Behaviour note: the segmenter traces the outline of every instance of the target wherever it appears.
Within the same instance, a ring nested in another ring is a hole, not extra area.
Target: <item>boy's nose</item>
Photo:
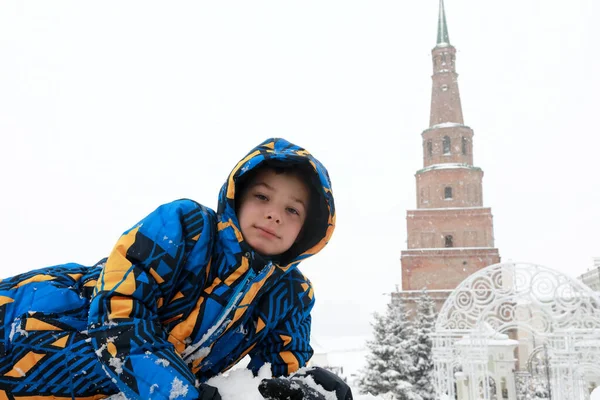
[[[266,219],[273,220],[277,223],[280,223],[280,219],[278,215],[277,214],[273,212],[268,212],[266,216]]]

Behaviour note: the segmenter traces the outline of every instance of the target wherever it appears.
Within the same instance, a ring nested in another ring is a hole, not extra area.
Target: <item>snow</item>
[[[426,167],[417,171],[417,174],[432,170],[455,169],[465,169],[480,170],[480,168],[475,166],[463,163],[445,163],[441,164],[433,164]]]
[[[168,360],[164,359],[157,359],[154,364],[161,365],[164,367],[168,367],[170,364],[170,362]]]
[[[446,251],[454,251],[475,250],[484,250],[495,249],[492,247],[442,247],[438,248],[412,248],[407,251],[419,251],[423,252],[428,251],[439,251],[441,250]],[[410,254],[406,254],[402,256],[405,257],[410,257],[414,255]]]
[[[208,380],[207,384],[218,388],[219,392],[223,400],[232,400],[245,398],[249,400],[257,399],[258,400],[264,400],[258,390],[258,386],[262,379],[271,377],[270,365],[265,365],[259,370],[258,374],[255,378],[250,370],[243,368],[234,369],[228,373],[219,375]]]
[[[464,124],[453,122],[445,122],[437,124],[436,124],[430,127],[433,128],[437,128],[456,127],[461,127],[465,126]]]
[[[466,210],[481,209],[485,209],[489,207],[484,207],[480,206],[478,207],[453,207],[433,208],[425,208],[419,209],[419,211],[424,210],[430,211],[431,210],[435,211],[436,210],[441,210],[445,211],[450,210]]]
[[[478,345],[477,340],[484,340],[487,345],[492,346],[517,346],[520,342],[517,340],[510,339],[508,335],[506,334],[495,331],[488,323],[484,323],[486,334],[485,338],[479,338],[475,336],[470,335],[466,335],[461,339],[456,342],[456,345],[463,346],[471,346]]]
[[[519,343],[519,341],[510,339],[499,340],[491,339],[482,339],[486,344],[490,346],[517,346]],[[475,346],[480,344],[474,341],[469,338],[465,337],[465,339],[460,340],[456,342],[456,346],[461,346],[470,347]]]
[[[313,378],[309,376],[302,379],[305,384],[310,387],[324,394],[325,398],[325,400],[338,400],[335,392],[332,392],[324,391],[322,387],[315,382]]]
[[[170,391],[169,400],[173,400],[178,398],[179,397],[184,397],[187,395],[189,388],[188,390],[188,385],[184,384],[182,381],[177,378],[174,378],[172,382],[171,390]]]
[[[261,381],[272,376],[269,364],[265,364],[259,371],[255,378],[251,371],[244,368],[239,368],[209,379],[206,383],[217,388],[223,400],[264,400],[258,390],[258,386]],[[383,400],[383,398],[370,395],[366,395],[360,394],[357,388],[352,387],[353,396],[354,400]],[[324,394],[327,400],[335,400],[333,393],[326,391],[321,387],[306,380],[304,381]]]
[[[590,400],[600,400],[600,387],[596,387],[592,392],[590,398]]]
[[[119,375],[123,372],[123,360],[120,360],[122,359],[116,357],[112,357],[109,361],[109,365],[114,368],[115,372]]]
[[[28,332],[22,329],[21,328],[21,320],[20,318],[16,318],[11,326],[11,330],[9,336],[9,340],[13,340],[14,335],[17,334],[28,337]]]
[[[423,131],[427,131],[435,129],[446,128],[450,128],[454,127],[471,129],[470,127],[464,124],[453,122],[445,122],[433,125]],[[439,70],[441,71],[439,72],[443,72],[444,70]],[[446,71],[448,71],[449,70],[445,70]]]

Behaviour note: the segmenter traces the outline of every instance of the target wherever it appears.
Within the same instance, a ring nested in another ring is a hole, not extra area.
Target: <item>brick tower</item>
[[[464,124],[455,65],[456,49],[450,44],[443,1],[440,0],[436,46],[432,50],[433,69],[431,106],[429,127],[422,132],[423,168],[416,172],[417,209],[407,211],[407,250],[401,251],[402,281],[402,298],[413,299],[423,288],[427,289],[435,300],[439,308],[451,291],[469,275],[489,265],[500,262],[499,252],[494,246],[493,226],[491,208],[483,207],[482,192],[483,170],[473,165],[473,130]]]

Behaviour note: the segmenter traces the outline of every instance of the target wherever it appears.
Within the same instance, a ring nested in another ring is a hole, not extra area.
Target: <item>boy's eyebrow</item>
[[[261,181],[259,181],[254,183],[250,186],[253,188],[259,186],[263,186],[270,190],[276,190],[271,186],[267,184],[268,183]],[[293,196],[291,196],[292,200],[300,204],[305,208],[307,207],[305,203],[300,199]]]
[[[259,186],[263,186],[267,188],[267,189],[274,190],[274,188],[266,183],[267,182],[260,181],[256,181],[258,182],[254,182],[251,186],[253,188]]]
[[[306,204],[302,200],[292,196],[292,200],[293,200],[298,203],[302,205],[304,209],[305,207],[306,209]]]

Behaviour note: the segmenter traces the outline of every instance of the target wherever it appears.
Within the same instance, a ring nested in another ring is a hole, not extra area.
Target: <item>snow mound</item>
[[[208,380],[206,383],[212,386],[217,387],[223,400],[264,400],[258,390],[258,386],[263,379],[272,377],[269,363],[264,365],[259,371],[255,378],[250,370],[242,368],[233,370],[227,373],[219,375]],[[367,394],[367,395],[358,394],[358,389],[352,387],[353,396],[354,400],[382,400],[382,398]],[[314,388],[320,391],[327,396],[333,393],[327,392],[320,386],[314,386]]]

